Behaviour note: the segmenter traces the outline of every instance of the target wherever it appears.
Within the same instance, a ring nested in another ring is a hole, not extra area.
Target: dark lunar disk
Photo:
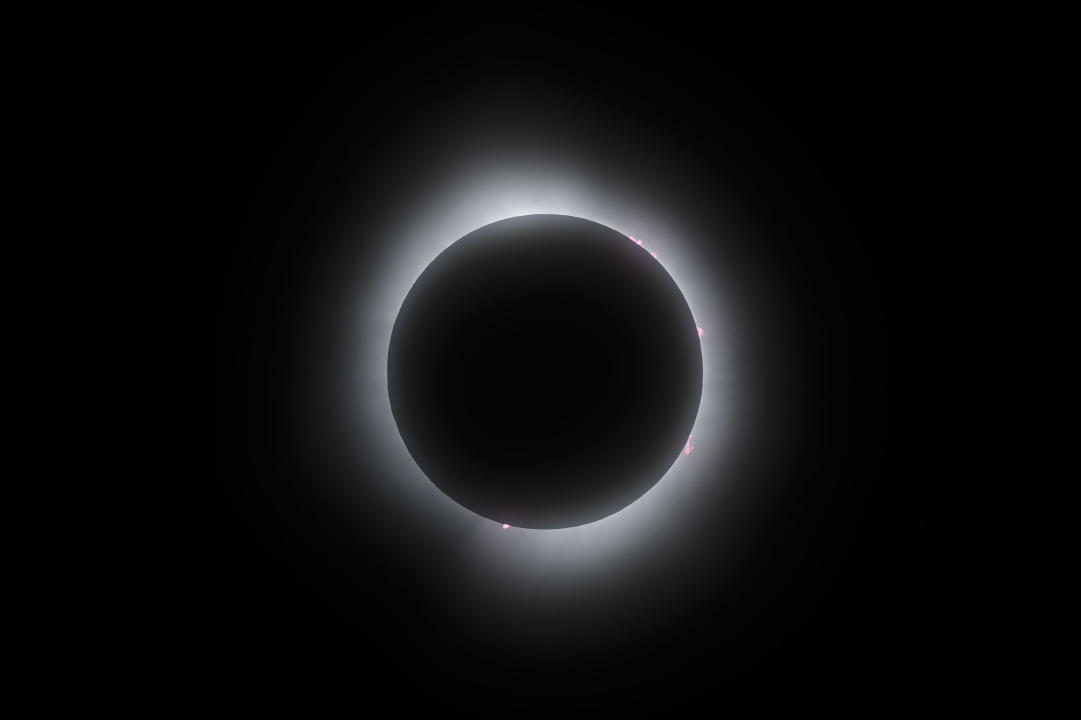
[[[586,524],[621,510],[647,492],[677,460],[692,430],[702,391],[702,354],[695,321],[683,295],[659,262],[627,236],[595,222],[569,216],[533,215],[501,220],[469,233],[438,256],[420,276],[401,306],[390,341],[388,380],[391,406],[400,434],[415,461],[436,486],[460,504],[489,519],[516,527],[557,528]]]

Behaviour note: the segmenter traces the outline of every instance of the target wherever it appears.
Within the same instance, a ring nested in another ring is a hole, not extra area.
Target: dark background
[[[159,706],[252,708],[450,708],[488,712],[534,709],[824,708],[864,711],[956,701],[966,668],[954,541],[962,532],[945,460],[950,440],[949,257],[961,231],[953,210],[965,75],[978,60],[967,55],[963,22],[930,14],[659,16],[627,11],[596,16],[538,9],[519,19],[479,10],[394,20],[362,14],[186,15],[152,17],[133,63],[131,95],[139,106],[153,275],[155,491],[146,563],[155,591],[142,622],[138,694]],[[748,363],[758,388],[785,387],[759,410],[784,416],[785,452],[772,454],[768,430],[754,435],[745,463],[768,463],[771,488],[734,568],[721,572],[711,558],[725,530],[706,523],[694,529],[695,551],[676,567],[644,570],[637,590],[594,593],[568,622],[522,616],[554,639],[543,649],[517,642],[514,632],[479,633],[460,622],[424,582],[426,552],[435,573],[455,573],[422,533],[412,544],[409,564],[375,524],[344,533],[299,439],[307,405],[298,391],[316,269],[336,244],[332,220],[353,197],[374,207],[408,208],[409,189],[384,172],[409,143],[403,127],[486,83],[534,89],[597,113],[633,107],[627,126],[678,151],[685,173],[665,189],[708,219],[718,184],[755,229],[747,263],[775,289],[769,308],[746,317],[774,319]],[[671,610],[652,612],[648,625],[622,621],[647,595],[664,595],[666,572],[696,577]],[[611,628],[602,641],[576,639],[589,623]]]

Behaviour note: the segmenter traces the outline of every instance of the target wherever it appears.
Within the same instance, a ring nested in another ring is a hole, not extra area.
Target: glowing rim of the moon
[[[631,242],[637,245],[647,252],[654,260],[659,262],[659,256],[657,252],[651,250],[645,245],[643,241],[631,235],[623,235]],[[693,451],[695,446],[693,442],[693,430],[688,436],[685,442],[681,451],[680,455],[690,455]],[[512,526],[499,520],[491,519],[495,522],[500,525],[502,529],[506,530],[512,527]],[[704,334],[704,329],[700,326],[696,327],[700,343],[702,342],[701,339]],[[550,530],[557,529],[567,529],[565,528],[537,528],[540,529]],[[585,524],[590,524],[599,520],[605,519],[603,517],[596,520],[590,521],[590,523],[582,523]],[[664,477],[662,474],[662,478],[658,478],[658,482]],[[474,511],[470,510],[470,512],[474,512],[474,514],[479,514]],[[631,502],[637,502],[639,498]],[[563,217],[567,217],[564,215],[557,215]],[[678,455],[676,459],[678,461],[679,457]],[[411,286],[410,289],[411,291],[413,286]],[[605,229],[611,229],[610,227]],[[433,261],[437,258],[433,258]],[[616,514],[615,512],[610,514]],[[518,217],[523,217],[521,216],[515,216]],[[617,513],[620,511],[616,511]],[[696,416],[697,418],[697,411]],[[492,518],[485,518],[490,519]],[[404,303],[404,297],[403,300]],[[692,426],[693,429],[693,423]]]

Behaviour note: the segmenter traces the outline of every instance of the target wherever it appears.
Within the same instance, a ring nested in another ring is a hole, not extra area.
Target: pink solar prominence
[[[692,440],[693,438],[693,434],[689,435],[689,436],[685,446],[684,453],[685,455],[689,455],[693,451],[694,447]]]
[[[509,524],[504,524],[506,523],[502,524],[502,529],[507,529],[510,527]]]
[[[627,236],[630,240],[640,246],[643,246],[643,242],[640,240],[632,236]],[[651,251],[649,251],[650,255],[655,259],[659,258],[658,257],[658,253]]]

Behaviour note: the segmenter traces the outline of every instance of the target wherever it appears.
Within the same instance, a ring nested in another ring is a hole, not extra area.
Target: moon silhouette
[[[402,441],[421,470],[446,495],[479,515],[512,527],[554,529],[586,524],[611,515],[637,500],[659,481],[686,448],[701,401],[703,364],[698,329],[684,296],[658,260],[631,237],[590,220],[563,215],[528,215],[497,221],[473,231],[447,248],[422,272],[400,307],[390,340],[387,375],[391,407]]]

